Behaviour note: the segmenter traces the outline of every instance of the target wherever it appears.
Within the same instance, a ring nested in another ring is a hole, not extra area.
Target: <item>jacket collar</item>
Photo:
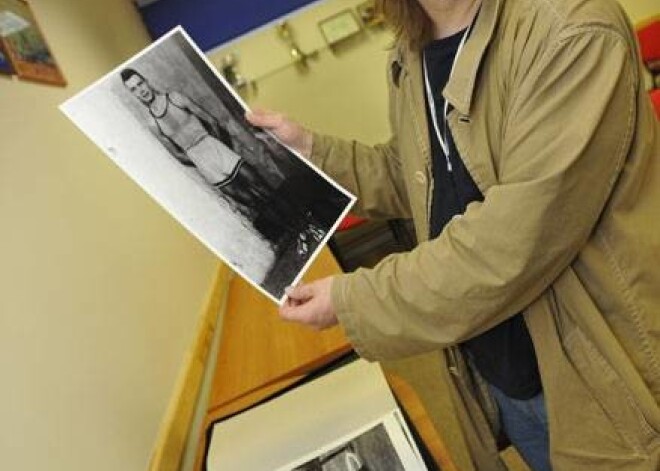
[[[482,0],[482,4],[472,31],[463,51],[457,59],[454,72],[443,92],[445,98],[461,115],[469,115],[470,108],[479,67],[486,49],[493,37],[503,0]]]
[[[468,115],[470,108],[479,67],[486,49],[493,37],[500,10],[505,0],[482,0],[482,4],[471,34],[457,62],[453,75],[443,91],[446,100],[462,115]],[[400,44],[394,51],[390,66],[393,81],[397,87],[402,86],[409,86],[412,116],[416,121],[417,141],[423,156],[430,164],[430,144],[428,138],[428,125],[426,118],[421,59],[420,51],[411,49],[404,44]]]
[[[480,64],[486,49],[493,37],[499,14],[504,0],[482,0],[482,4],[470,36],[461,54],[457,60],[454,72],[443,92],[445,99],[461,114],[465,115],[469,114],[473,93]],[[408,70],[414,83],[422,79],[421,60],[419,51],[414,51],[402,46],[397,52],[395,60]],[[423,105],[423,97],[420,95],[421,100]]]

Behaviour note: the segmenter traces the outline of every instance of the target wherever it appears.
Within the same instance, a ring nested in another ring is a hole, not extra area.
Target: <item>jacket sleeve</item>
[[[396,138],[392,138],[388,143],[371,147],[354,141],[347,141],[318,134],[314,136],[311,161],[349,191],[359,197],[351,212],[373,219],[410,218],[410,208],[397,149]]]
[[[332,295],[337,314],[356,350],[365,358],[378,360],[414,354],[459,343],[491,328],[531,304],[573,260],[594,229],[628,153],[635,120],[636,69],[626,42],[618,33],[609,29],[590,26],[588,30],[574,31],[559,39],[523,72],[512,78],[514,92],[502,125],[503,139],[497,184],[487,191],[483,202],[470,204],[462,217],[453,219],[437,239],[423,243],[411,252],[389,256],[372,270],[362,270],[335,278]]]

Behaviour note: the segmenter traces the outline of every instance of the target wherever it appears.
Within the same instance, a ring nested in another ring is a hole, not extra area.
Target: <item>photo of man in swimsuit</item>
[[[139,72],[132,68],[124,68],[121,72],[121,78],[128,91],[147,108],[151,119],[148,124],[150,130],[177,160],[186,166],[194,167],[209,185],[221,195],[229,198],[245,216],[257,212],[263,221],[263,235],[272,245],[275,251],[284,250],[289,243],[295,243],[296,253],[302,257],[307,256],[313,245],[323,240],[327,230],[314,223],[312,215],[304,212],[296,203],[276,194],[275,188],[259,173],[258,169],[236,152],[238,146],[230,132],[220,124],[219,120],[186,95],[176,91],[163,92],[157,89]]]

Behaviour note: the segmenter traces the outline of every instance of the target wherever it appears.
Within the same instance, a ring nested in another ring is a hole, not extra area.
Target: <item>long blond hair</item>
[[[405,43],[413,50],[418,50],[422,48],[426,42],[432,39],[433,28],[431,21],[426,13],[417,0],[376,0],[376,7],[379,12],[383,14],[386,20],[393,29],[397,39]]]

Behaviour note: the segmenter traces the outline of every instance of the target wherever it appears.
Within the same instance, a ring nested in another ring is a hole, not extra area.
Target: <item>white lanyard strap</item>
[[[449,152],[447,136],[447,118],[449,102],[446,99],[444,103],[443,115],[444,119],[443,126],[443,132],[440,131],[437,117],[435,101],[429,80],[427,66],[426,56],[424,53],[423,60],[423,69],[427,99],[429,104],[434,129],[439,143],[445,156],[447,165],[447,171],[452,172],[452,166],[449,157]],[[464,33],[454,58],[450,71],[449,78],[452,76],[459,56],[463,48],[471,29],[471,24]]]

